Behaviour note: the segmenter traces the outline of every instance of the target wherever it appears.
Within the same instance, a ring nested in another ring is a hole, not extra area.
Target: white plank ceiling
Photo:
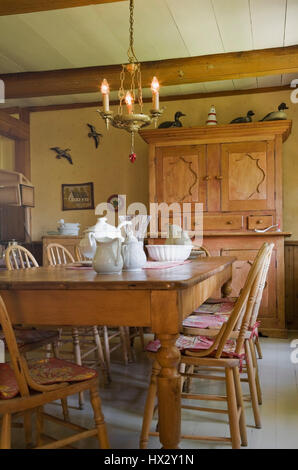
[[[298,0],[135,0],[135,50],[140,61],[154,60],[285,46],[298,44]],[[123,63],[127,61],[126,53],[128,45],[128,2],[115,3],[11,16],[0,17],[0,73],[8,73],[47,70]],[[288,74],[262,77],[202,83],[169,87],[164,87],[161,92],[162,96],[194,93],[269,87],[287,84],[294,78]],[[7,100],[4,106],[27,106],[95,101],[100,97],[96,94],[85,94],[17,100]]]

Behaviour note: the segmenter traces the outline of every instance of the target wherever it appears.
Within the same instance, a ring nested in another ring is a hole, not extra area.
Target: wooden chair
[[[38,349],[45,345],[52,348],[54,356],[57,356],[57,348],[59,337],[58,331],[19,327],[15,327],[15,332],[17,343],[23,354],[24,353]],[[38,264],[33,255],[25,248],[19,245],[10,245],[5,252],[5,261],[7,269],[10,270],[29,269],[33,267],[38,267]],[[0,332],[0,339],[4,339],[4,335]]]
[[[224,380],[226,384],[226,396],[186,393],[182,393],[182,399],[221,401],[227,401],[227,410],[188,405],[183,404],[181,408],[217,413],[227,413],[229,419],[230,437],[199,436],[183,435],[182,438],[208,441],[215,441],[230,442],[233,448],[240,448],[240,442],[243,446],[247,445],[247,439],[245,415],[239,369],[245,355],[250,372],[253,370],[250,351],[245,340],[252,315],[268,254],[269,246],[265,245],[250,270],[244,287],[229,318],[216,333],[213,338],[184,336],[178,339],[177,344],[182,351],[181,366],[192,366],[214,370],[224,370],[224,377],[204,374],[195,374],[187,372],[182,373],[182,377],[203,378],[209,380]],[[155,353],[148,353],[154,361],[153,369],[146,402],[140,442],[140,448],[147,448],[148,435],[159,435],[149,432],[154,410],[154,405],[157,388],[157,376],[160,370],[160,366],[155,358]],[[249,384],[252,396],[256,397],[256,388],[252,373],[249,373]],[[159,346],[155,345],[155,351]],[[258,404],[254,401],[253,406]]]
[[[126,366],[133,358],[131,343],[137,334],[133,331],[130,336],[129,328],[126,327],[110,328],[107,326],[102,327],[98,327],[98,331],[103,339],[104,351],[105,358],[107,371],[108,380],[111,381],[111,353],[120,348],[122,348],[123,354],[123,359]],[[75,248],[75,252],[77,261],[81,262],[87,260],[82,253],[78,244]]]
[[[70,354],[74,357],[75,363],[79,365],[86,364],[90,364],[93,366],[99,365],[103,373],[105,382],[110,380],[110,375],[105,360],[101,341],[98,328],[96,325],[89,328],[79,328],[73,327],[70,331],[66,328],[60,329],[60,337],[61,343],[66,344],[70,342],[73,344],[73,352],[71,353],[64,351],[61,353],[65,356]],[[59,266],[76,262],[75,261],[71,253],[62,245],[56,243],[52,243],[47,246],[46,250],[48,261],[51,266]],[[83,406],[83,396],[80,394],[79,401],[79,406],[81,410]],[[96,352],[97,359],[89,360],[88,358]]]
[[[11,415],[23,413],[25,414],[37,412],[37,449],[52,449],[65,447],[86,437],[97,436],[100,446],[105,449],[109,448],[109,443],[98,391],[98,378],[95,370],[83,367],[55,358],[50,358],[28,363],[19,350],[9,316],[2,298],[0,296],[0,323],[3,329],[10,356],[11,362],[0,364],[0,413],[2,417],[2,423],[0,437],[0,449],[7,449],[11,448]],[[55,417],[43,412],[43,406],[57,399],[64,400],[69,396],[89,389],[96,427],[90,430]],[[47,419],[56,424],[60,424],[78,432],[71,436],[58,440],[48,437],[49,443],[42,442],[47,438],[43,431],[43,419]]]

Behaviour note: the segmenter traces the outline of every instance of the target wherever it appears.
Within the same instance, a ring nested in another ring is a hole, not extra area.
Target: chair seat
[[[222,325],[223,323],[227,321],[229,315],[225,315],[227,316],[216,314],[218,315],[210,314],[200,314],[198,315],[191,315],[184,320],[183,323],[183,327],[194,328],[208,329],[209,328],[219,329]]]
[[[197,352],[209,349],[212,346],[214,339],[203,336],[190,336],[180,335],[176,342],[176,346],[181,352],[186,351],[190,351]],[[230,338],[225,345],[223,352],[223,357],[241,357],[244,353],[244,348],[242,349],[241,354],[237,355],[235,353],[236,340]],[[148,343],[146,349],[149,352],[157,352],[160,347],[160,340],[155,340]],[[216,350],[209,356],[211,357],[216,354]]]
[[[94,378],[98,375],[96,370],[89,368],[77,365],[73,363],[55,358],[47,358],[29,362],[28,365],[32,379],[39,385],[49,385],[64,382],[80,382]],[[9,363],[0,364],[0,399],[10,399],[18,395],[19,391],[18,385],[13,371]]]
[[[39,343],[50,343],[54,341],[59,339],[59,335],[58,331],[52,330],[37,330],[33,328],[15,328],[14,330],[16,338],[17,343],[20,350],[25,347],[28,348],[31,344],[34,349],[34,344]],[[4,333],[0,330],[0,339],[5,342]]]
[[[194,313],[205,314],[221,315],[223,314],[228,315],[232,312],[235,305],[235,301],[231,300],[227,300],[221,303],[221,299],[218,299],[217,302],[208,303],[206,302],[199,307],[195,310],[194,309]]]

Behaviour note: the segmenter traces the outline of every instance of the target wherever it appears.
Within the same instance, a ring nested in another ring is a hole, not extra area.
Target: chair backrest
[[[257,321],[258,316],[261,302],[262,301],[263,293],[266,283],[268,272],[270,265],[274,245],[272,242],[269,246],[267,258],[264,265],[263,271],[262,278],[260,282],[256,299],[251,317],[250,324],[250,328],[253,328]]]
[[[26,269],[39,266],[36,260],[32,254],[25,248],[19,245],[11,245],[6,249],[5,254],[5,260],[6,266],[8,270],[22,269]]]
[[[227,322],[223,324],[221,331],[222,333],[219,339],[217,347],[216,356],[217,358],[221,357],[223,351],[227,341],[231,335],[232,332],[236,330],[239,332],[235,346],[235,353],[240,355],[245,337],[246,333],[250,324],[251,318],[260,288],[261,281],[263,278],[264,270],[268,261],[269,253],[271,257],[272,248],[268,243],[264,243],[259,252],[248,274],[245,284],[230,316]]]
[[[47,246],[46,250],[48,261],[51,266],[73,263],[75,262],[74,258],[70,252],[63,246],[59,244],[56,243],[52,243]]]
[[[76,245],[75,248],[75,256],[77,261],[81,262],[86,261],[88,261],[91,260],[83,255],[79,246],[80,245]]]
[[[268,243],[264,243],[257,255],[253,263],[249,272],[244,286],[227,321],[223,324],[215,338],[213,343],[206,351],[195,354],[198,356],[206,356],[215,352],[216,359],[221,357],[225,346],[233,331],[238,330],[243,326],[241,332],[241,336],[247,329],[250,323],[246,321],[251,318],[253,307],[257,294],[257,287],[259,284],[263,271],[265,261],[269,246]],[[237,341],[235,347],[238,351],[238,342],[240,346],[241,340]]]
[[[20,353],[10,319],[4,302],[0,295],[0,324],[2,328],[5,338],[6,345],[9,352],[10,358],[10,363],[15,375],[18,385],[21,396],[29,396],[29,390],[23,366],[23,359]]]

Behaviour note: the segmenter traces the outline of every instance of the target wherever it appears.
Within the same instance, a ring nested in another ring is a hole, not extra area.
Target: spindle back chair
[[[30,252],[30,251],[20,245],[10,245],[5,252],[5,262],[8,270],[20,269],[24,269],[34,267],[38,267],[38,263],[34,257]]]

